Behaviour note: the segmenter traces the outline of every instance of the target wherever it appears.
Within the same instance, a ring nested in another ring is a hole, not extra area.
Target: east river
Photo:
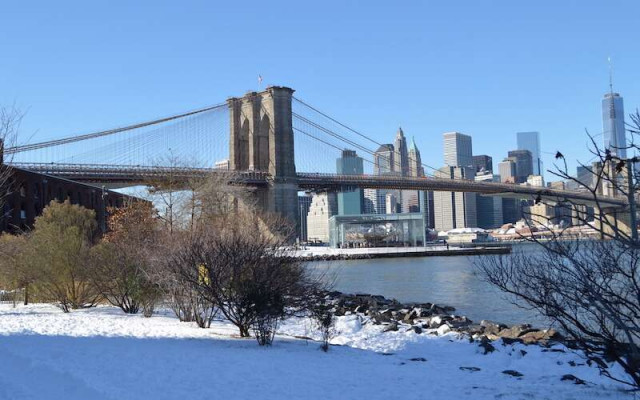
[[[530,323],[541,328],[545,325],[544,319],[538,316],[535,312],[512,305],[511,299],[483,280],[478,270],[472,265],[478,256],[452,256],[446,257],[385,258],[365,260],[333,261],[312,262],[310,266],[328,271],[328,275],[335,277],[335,290],[347,293],[363,293],[378,294],[404,302],[428,302],[452,306],[456,308],[456,314],[466,316],[476,321],[487,319],[508,324]]]

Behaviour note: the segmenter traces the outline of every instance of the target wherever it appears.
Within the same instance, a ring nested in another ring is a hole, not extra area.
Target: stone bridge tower
[[[230,137],[229,162],[231,170],[242,171],[261,171],[268,172],[272,179],[267,189],[260,189],[257,193],[259,206],[265,211],[279,214],[287,218],[299,229],[298,190],[294,154],[294,136],[292,124],[292,97],[294,90],[288,87],[272,86],[261,92],[249,92],[241,98],[231,98],[227,100],[230,113]]]

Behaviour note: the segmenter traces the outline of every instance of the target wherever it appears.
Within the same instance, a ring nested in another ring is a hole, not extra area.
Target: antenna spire
[[[608,59],[609,75],[609,79],[610,93],[613,93],[613,80],[612,75],[613,77],[613,72],[611,58],[609,55]]]

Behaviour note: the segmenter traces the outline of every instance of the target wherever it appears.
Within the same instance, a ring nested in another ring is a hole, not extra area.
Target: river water
[[[508,324],[530,323],[541,328],[546,326],[545,320],[533,311],[520,308],[512,303],[513,298],[508,297],[483,280],[473,264],[477,256],[450,256],[448,257],[384,258],[365,260],[331,261],[316,262],[309,264],[314,268],[325,270],[336,279],[335,290],[347,293],[362,293],[377,294],[403,302],[428,302],[456,307],[457,315],[464,315],[475,321],[487,319]]]

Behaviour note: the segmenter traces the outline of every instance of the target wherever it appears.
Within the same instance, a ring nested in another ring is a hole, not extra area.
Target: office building
[[[417,177],[421,177],[425,176],[424,169],[421,158],[420,152],[415,143],[414,137],[412,141],[408,151],[408,176]]]
[[[489,172],[493,171],[492,157],[485,155],[477,155],[473,157],[473,165],[477,173],[482,172]]]
[[[495,196],[490,196],[476,195],[476,203],[477,225],[479,228],[488,229],[493,229],[502,226],[504,222],[503,219],[502,205],[503,205],[502,198]],[[483,174],[477,174],[475,177],[475,181],[480,182],[499,182],[499,176],[488,173]]]
[[[337,214],[337,198],[336,193],[318,193],[313,195],[307,216],[307,241],[317,243],[329,243],[329,219],[333,216]]]
[[[472,140],[471,136],[456,132],[449,132],[443,134],[444,140],[444,161],[445,165],[455,167],[459,166],[468,167],[473,167]]]
[[[544,187],[544,180],[542,176],[536,175],[530,175],[527,179],[526,184],[530,186],[540,187]]]
[[[516,165],[516,176],[515,183],[522,183],[526,182],[528,177],[533,174],[533,161],[531,152],[528,150],[514,150],[508,152],[508,158],[514,160]]]
[[[386,175],[391,174],[394,170],[393,166],[394,164],[394,148],[392,144],[382,144],[376,151],[374,154],[374,175]]]
[[[514,160],[508,158],[498,164],[498,168],[500,177],[500,181],[503,183],[516,183],[516,164]]]
[[[517,150],[527,150],[531,153],[532,161],[532,175],[544,175],[544,169],[541,157],[540,136],[539,132],[517,132]]]
[[[397,175],[404,176],[409,176],[409,161],[407,144],[406,139],[401,128],[399,128],[396,136],[394,144],[393,171],[397,173]]]
[[[357,215],[362,214],[364,207],[364,194],[362,189],[356,189],[351,191],[338,193],[338,215]],[[362,175],[364,171],[363,168],[363,159],[357,156],[356,152],[352,150],[342,150],[342,156],[336,160],[336,172],[340,175]]]
[[[622,158],[626,158],[626,144],[627,146],[624,118],[623,98],[617,93],[611,92],[605,94],[602,102],[604,148],[610,150],[612,154]]]
[[[298,195],[298,201],[300,216],[299,221],[300,219],[300,233],[299,240],[302,242],[306,242],[308,237],[307,234],[308,229],[307,228],[307,218],[309,210],[312,201],[312,197],[310,194]]]
[[[454,192],[434,192],[434,221],[435,229],[439,231],[448,231],[456,228],[473,227],[477,227],[476,200],[476,193]],[[464,167],[445,166],[436,172],[435,176],[439,178],[454,179],[474,179],[475,171],[472,166]]]

